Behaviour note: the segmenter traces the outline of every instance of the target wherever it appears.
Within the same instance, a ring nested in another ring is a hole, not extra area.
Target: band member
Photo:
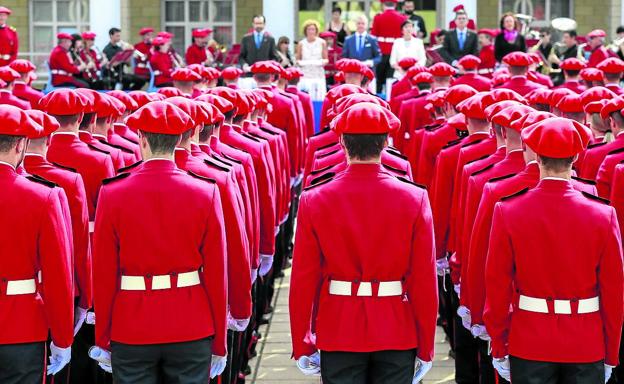
[[[208,47],[208,37],[212,32],[212,30],[208,28],[203,29],[195,29],[192,33],[193,42],[187,49],[185,57],[187,65],[198,64],[202,64],[206,66],[212,65],[214,61],[214,58]]]
[[[94,40],[97,35],[93,32],[86,31],[88,32],[83,32],[81,36],[83,40],[83,48],[78,53],[80,60],[86,64],[87,68],[83,73],[83,77],[90,85],[91,89],[103,89],[103,83],[100,79],[100,70],[102,65],[106,63],[105,58],[99,51],[95,45]]]
[[[171,41],[162,37],[157,37],[152,40],[153,50],[149,60],[151,67],[155,77],[154,83],[156,87],[169,87],[173,85],[171,74],[176,67],[176,62],[174,59],[170,50]]]
[[[135,63],[135,69],[134,71],[135,75],[140,77],[147,81],[150,76],[149,70],[147,66],[149,62],[149,58],[151,54],[152,42],[154,29],[150,27],[144,27],[139,31],[139,35],[142,37],[142,41],[135,44],[134,47],[137,53],[141,53],[143,55],[137,55]]]
[[[7,20],[12,11],[8,8],[0,6],[0,66],[4,66],[9,64],[17,58],[17,56],[19,45],[19,40],[17,32],[14,27],[7,25]]]
[[[73,37],[71,34],[62,32],[57,34],[58,44],[52,51],[50,55],[49,64],[52,77],[52,85],[56,87],[83,87],[88,88],[89,86],[87,82],[77,77],[82,71],[86,69],[86,64],[75,64],[70,49],[72,45]]]

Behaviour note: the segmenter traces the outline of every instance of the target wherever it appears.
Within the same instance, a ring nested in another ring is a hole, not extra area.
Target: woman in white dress
[[[328,61],[328,52],[326,42],[319,37],[320,27],[318,23],[314,20],[309,20],[303,23],[303,30],[304,38],[297,44],[296,53],[297,64],[301,69],[304,75],[300,82],[301,88],[309,92],[314,100],[323,99],[326,91],[325,84],[325,75],[324,66]]]
[[[413,35],[414,29],[413,22],[408,19],[402,23],[401,28],[403,36],[394,41],[390,57],[390,64],[395,70],[394,77],[398,79],[403,78],[404,72],[397,63],[405,57],[412,57],[416,59],[418,64],[424,67],[427,59],[423,41]]]

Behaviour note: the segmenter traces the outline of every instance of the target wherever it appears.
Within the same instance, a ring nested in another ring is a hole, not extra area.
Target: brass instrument
[[[617,54],[618,52],[622,50],[624,43],[624,37],[620,38],[612,41],[612,43],[607,46],[607,49],[609,49],[613,52]]]
[[[72,55],[76,64],[76,62],[78,63],[78,67],[82,67],[83,68],[81,72],[85,74],[85,75],[89,80],[93,79],[93,74],[87,69],[89,68],[87,64],[81,59],[80,52],[76,51],[78,50],[72,49]]]

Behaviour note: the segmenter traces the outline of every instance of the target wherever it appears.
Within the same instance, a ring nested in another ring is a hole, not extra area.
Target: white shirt
[[[406,57],[412,57],[416,59],[418,64],[422,66],[426,65],[426,53],[422,39],[413,37],[409,40],[405,40],[404,38],[399,38],[394,41],[390,57],[390,65],[393,67],[397,66],[400,60]],[[403,71],[395,70],[394,77],[398,79],[404,75]]]

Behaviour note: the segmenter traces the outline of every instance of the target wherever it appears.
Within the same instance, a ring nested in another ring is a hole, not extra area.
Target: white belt
[[[158,76],[162,74],[162,72],[160,71],[153,71],[153,75],[156,76]]]
[[[393,43],[396,39],[397,38],[389,37],[377,37],[378,42],[387,43]]]
[[[70,75],[69,73],[63,70],[56,69],[52,69],[51,72],[52,74],[59,75]]]
[[[145,63],[137,63],[136,66],[138,68],[147,68],[147,64]]]
[[[379,282],[378,297],[401,296],[403,293],[402,281],[386,281],[384,282]],[[346,281],[331,280],[329,284],[329,292],[331,295],[348,296],[352,296],[352,286],[354,283]],[[358,287],[356,296],[373,296],[372,287],[372,282],[361,282]]]
[[[494,71],[494,69],[492,68],[484,68],[482,69],[478,69],[478,74],[486,74],[493,73]]]
[[[121,276],[121,290],[134,291],[142,291],[146,290],[145,276]],[[191,272],[179,273],[177,276],[177,283],[176,287],[179,288],[200,285],[199,271],[193,271]],[[155,275],[151,277],[151,289],[154,290],[171,289],[171,275]]]
[[[89,233],[94,233],[95,223],[94,221],[89,221],[88,227],[89,231]]]
[[[528,296],[520,295],[519,300],[518,307],[523,310],[532,312],[543,313],[549,313],[548,303],[546,299],[530,297]],[[593,297],[591,298],[578,300],[578,308],[577,313],[582,314],[591,313],[599,311],[599,297]],[[572,314],[572,309],[571,300],[559,300],[555,299],[553,304],[554,314]]]
[[[15,280],[9,281],[8,280],[5,293],[7,296],[28,294],[32,294],[36,293],[37,289],[36,284],[36,280],[34,279]],[[38,280],[41,281],[41,273],[39,270],[38,276]]]
[[[10,54],[4,54],[6,55],[2,55],[1,54],[0,59],[5,60],[10,60],[11,56]]]

